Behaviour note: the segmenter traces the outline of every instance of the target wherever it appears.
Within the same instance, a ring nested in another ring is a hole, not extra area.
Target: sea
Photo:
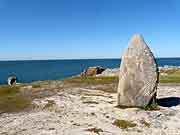
[[[83,70],[91,66],[102,66],[106,68],[118,68],[120,65],[120,59],[83,59],[79,60],[34,60],[14,61],[0,61],[0,84],[7,84],[7,80],[9,76],[17,76],[19,84],[20,83],[29,83],[34,81],[45,80],[59,80],[76,75],[80,74]],[[180,66],[180,58],[157,58],[156,60],[158,64],[158,66],[167,66],[165,65],[174,66]]]

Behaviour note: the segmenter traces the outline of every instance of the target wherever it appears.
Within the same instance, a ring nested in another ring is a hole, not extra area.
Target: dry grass
[[[41,88],[41,85],[37,83],[38,84],[32,84],[32,88]]]
[[[65,83],[72,86],[72,87],[75,86],[84,87],[100,85],[105,85],[105,87],[101,87],[103,88],[101,90],[105,92],[116,92],[116,88],[118,83],[118,77],[116,76],[112,76],[114,77],[74,77],[68,78],[62,81]],[[161,71],[160,77],[159,78],[159,82],[162,83],[180,83],[180,69],[172,69],[174,70],[165,71]],[[162,73],[166,73],[168,75],[162,75]],[[110,84],[113,84],[113,86],[110,86]]]
[[[164,76],[160,76],[160,83],[180,83],[180,74],[171,74]]]
[[[4,85],[0,87],[0,96],[5,96],[10,95],[8,96],[13,95],[19,92],[19,87],[15,86],[10,86]]]
[[[156,111],[161,109],[159,108],[158,104],[148,104],[150,105],[145,105],[143,108],[144,110],[149,111]]]
[[[12,112],[18,112],[29,108],[32,107],[31,100],[31,99],[27,97],[22,95],[19,90],[19,87],[13,86],[1,86],[0,89],[0,112],[2,113],[7,112],[5,113]]]

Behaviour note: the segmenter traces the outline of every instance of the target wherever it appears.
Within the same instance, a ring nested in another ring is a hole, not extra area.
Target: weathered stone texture
[[[151,51],[145,42],[143,38],[139,35],[134,35],[130,41],[129,44],[128,48],[122,58],[120,69],[119,77],[118,96],[118,104],[122,106],[137,106],[141,107],[149,103],[156,95],[156,89],[158,81],[158,69],[153,55]]]

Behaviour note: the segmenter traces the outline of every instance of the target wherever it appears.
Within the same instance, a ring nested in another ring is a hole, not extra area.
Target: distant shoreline
[[[20,60],[22,59],[12,60],[0,60],[0,62],[9,61],[9,62],[14,61],[57,61],[72,60],[119,60],[117,59],[121,60],[121,58],[85,58],[77,59],[79,58],[75,59],[77,58],[73,59],[24,59]],[[156,57],[158,58],[154,58],[157,59],[180,59],[180,57]]]
[[[174,66],[167,65],[163,66],[160,66],[158,67],[159,71],[161,74],[161,76],[168,76],[170,72],[170,75],[174,74],[172,72],[173,70],[173,72],[177,70],[179,73],[180,69],[180,66]],[[120,68],[118,67],[116,68],[107,68],[100,74],[98,74],[92,77],[118,77],[119,75],[119,70]],[[16,84],[28,84],[44,81],[59,81],[67,79],[73,77],[71,78],[76,77],[80,77],[81,72],[80,74],[79,72],[79,74],[71,76],[66,77],[62,79],[45,80],[36,80],[31,82],[25,83],[27,82],[19,82]],[[0,84],[0,86],[5,85],[6,85],[5,82],[4,84]],[[165,83],[165,85],[172,84],[170,83]],[[178,85],[180,85],[180,82],[178,82]]]
[[[30,83],[35,81],[44,80],[61,80],[68,77],[75,76],[79,74],[89,67],[96,66],[102,66],[102,67],[110,69],[119,68],[121,61],[120,59],[82,59],[80,60],[76,59],[72,60],[71,59],[67,60],[28,60],[22,61],[24,60],[16,61],[0,61],[0,68],[1,66],[0,75],[0,84],[7,84],[7,77],[15,75],[18,79],[20,83]],[[163,67],[168,65],[168,67],[179,67],[180,65],[180,58],[160,58],[156,59],[159,66],[159,67]]]

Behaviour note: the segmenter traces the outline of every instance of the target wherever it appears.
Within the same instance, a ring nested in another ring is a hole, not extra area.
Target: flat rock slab
[[[148,104],[156,95],[156,89],[158,81],[158,69],[153,55],[151,51],[145,42],[142,36],[138,35],[134,35],[130,41],[127,49],[122,58],[120,69],[119,77],[118,96],[118,104],[121,106],[136,106],[141,107]]]

